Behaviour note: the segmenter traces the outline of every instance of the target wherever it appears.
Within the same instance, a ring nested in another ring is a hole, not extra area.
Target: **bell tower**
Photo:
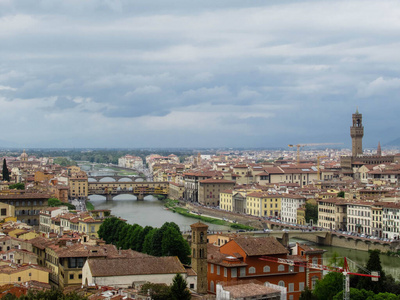
[[[208,225],[200,222],[191,225],[192,234],[191,239],[191,248],[192,252],[191,259],[191,263],[192,267],[197,274],[197,292],[200,294],[206,294],[208,289],[207,274],[207,233]]]
[[[352,140],[352,155],[353,157],[364,154],[363,153],[362,144],[362,140],[364,133],[364,128],[362,124],[362,114],[359,113],[357,108],[356,113],[352,115],[352,118],[353,124],[350,128],[350,133]]]

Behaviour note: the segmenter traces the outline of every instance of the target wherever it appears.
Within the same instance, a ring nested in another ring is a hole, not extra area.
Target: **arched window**
[[[263,272],[266,273],[270,272],[270,267],[267,265],[263,267]]]
[[[249,270],[249,274],[253,274],[257,272],[256,271],[255,267],[250,267]]]
[[[203,243],[204,233],[202,232],[200,232],[200,241],[198,242]]]
[[[285,266],[283,265],[279,265],[278,267],[278,271],[285,271]]]
[[[311,289],[313,290],[314,289],[316,284],[318,280],[318,277],[317,276],[313,276],[312,279],[312,284]]]
[[[282,287],[285,287],[285,283],[282,279],[281,281],[279,281],[278,285]]]
[[[210,291],[213,292],[214,292],[214,283],[212,280],[210,283]]]

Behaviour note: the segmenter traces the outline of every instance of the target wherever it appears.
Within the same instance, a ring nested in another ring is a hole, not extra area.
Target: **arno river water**
[[[162,202],[151,196],[147,196],[144,201],[136,201],[136,197],[129,195],[121,195],[115,197],[113,201],[106,201],[104,196],[91,196],[89,197],[96,209],[110,209],[113,215],[126,219],[128,223],[132,224],[136,223],[145,226],[161,227],[166,222],[174,222],[180,227],[182,231],[186,231],[190,230],[190,225],[198,220],[177,214],[165,209]],[[356,262],[360,265],[364,266],[368,260],[369,254],[364,251],[358,251],[355,249],[348,249],[336,247],[318,246],[316,247],[328,250],[324,255],[326,264],[329,258],[336,251],[341,258],[345,256]],[[396,280],[400,280],[400,258],[381,255],[381,262],[385,272],[394,276]],[[211,231],[230,230],[225,226],[221,226],[208,224]]]

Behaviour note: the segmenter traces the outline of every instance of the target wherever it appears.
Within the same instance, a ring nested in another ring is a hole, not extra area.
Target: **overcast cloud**
[[[383,144],[397,138],[400,84],[400,7],[397,1],[257,1],[230,0],[214,1],[158,0],[146,1],[116,0],[24,1],[0,0],[0,117],[2,146],[41,147],[260,147],[285,146],[290,143],[350,143],[349,129],[352,114],[358,107],[364,118],[365,146],[375,146],[380,140]]]

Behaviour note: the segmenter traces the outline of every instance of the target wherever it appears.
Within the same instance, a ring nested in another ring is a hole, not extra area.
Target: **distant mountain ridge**
[[[396,139],[389,142],[384,145],[385,146],[400,146],[400,137]]]

